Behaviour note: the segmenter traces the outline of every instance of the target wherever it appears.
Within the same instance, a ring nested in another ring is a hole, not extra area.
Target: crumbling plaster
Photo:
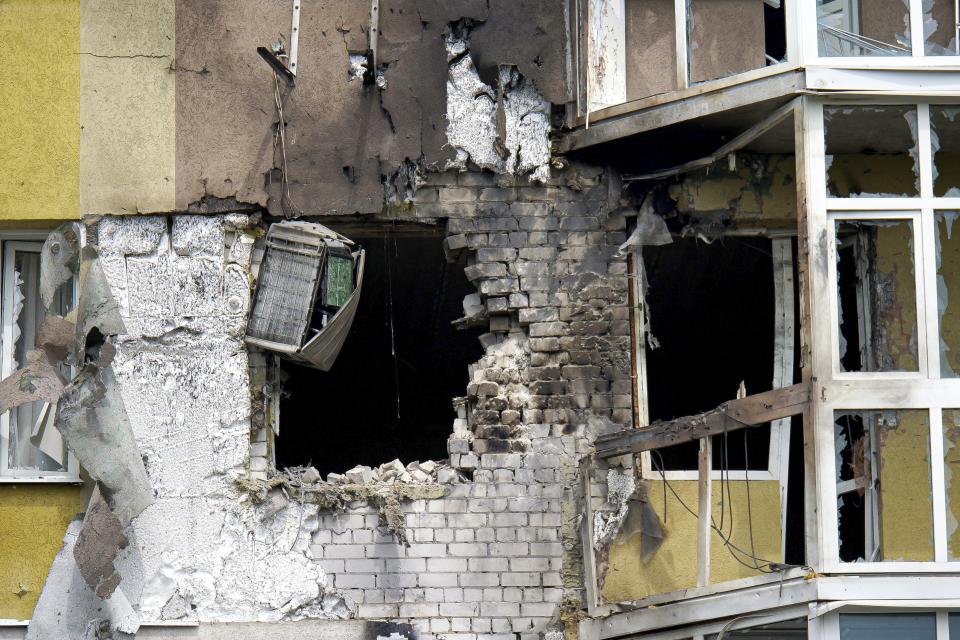
[[[488,3],[471,0],[420,3],[392,0],[381,2],[378,60],[385,83],[382,90],[351,77],[351,54],[363,54],[368,48],[369,2],[303,4],[301,16],[296,88],[281,86],[285,124],[285,150],[289,197],[284,199],[281,182],[282,151],[273,147],[277,118],[272,74],[253,49],[256,44],[267,45],[289,31],[290,3],[274,0],[240,11],[225,1],[193,3],[179,1],[176,16],[177,208],[183,210],[207,196],[269,206],[272,213],[283,215],[381,213],[386,187],[410,166],[442,168],[461,154],[449,136],[448,75],[444,38],[455,23],[469,31],[473,55],[489,93],[496,94],[497,64],[514,65],[518,91],[513,116],[537,140],[520,153],[520,163],[498,164],[543,177],[548,156],[549,103],[564,104],[565,26],[560,0]]]
[[[251,221],[244,216],[102,218],[87,238],[99,246],[101,263],[119,305],[127,333],[118,336],[114,370],[156,500],[133,522],[128,549],[116,560],[124,593],[136,606],[142,623],[180,617],[203,620],[268,620],[346,616],[347,610],[331,592],[323,572],[309,557],[310,534],[318,526],[316,506],[294,504],[276,514],[264,506],[254,506],[236,483],[247,475],[250,417],[247,358],[242,342],[246,305],[230,305],[231,298],[249,295],[247,280],[230,280],[231,269],[240,268],[244,274],[249,265],[226,261],[236,255],[230,246],[246,233]]]

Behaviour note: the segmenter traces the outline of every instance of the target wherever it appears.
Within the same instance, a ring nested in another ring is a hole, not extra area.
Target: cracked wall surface
[[[379,72],[384,82],[381,90],[356,78],[358,58],[368,50],[369,2],[306,4],[302,7],[297,83],[291,90],[281,86],[288,193],[284,193],[280,171],[283,153],[273,145],[278,119],[272,73],[255,52],[253,44],[267,45],[290,31],[290,3],[273,0],[241,10],[222,0],[200,3],[179,1],[176,10],[176,207],[182,211],[207,196],[269,206],[271,213],[287,215],[377,213],[396,190],[394,183],[410,167],[466,166],[456,141],[449,139],[448,67],[444,39],[456,22],[469,28],[474,61],[485,84],[495,87],[499,63],[516,67],[514,98],[508,102],[511,136],[519,133],[527,141],[506,143],[519,152],[519,161],[479,163],[543,177],[548,156],[547,137],[551,104],[566,102],[563,3],[556,0],[487,3],[474,0],[418,2],[391,0],[380,3]],[[486,109],[479,102],[468,109]],[[482,141],[489,148],[494,137]]]

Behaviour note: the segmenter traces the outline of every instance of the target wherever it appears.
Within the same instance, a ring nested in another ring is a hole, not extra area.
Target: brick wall
[[[610,212],[618,209],[619,185],[598,169],[576,167],[555,174],[547,186],[530,186],[488,173],[430,173],[419,189],[413,208],[400,214],[420,220],[446,221],[448,257],[466,260],[466,274],[479,291],[465,302],[465,312],[490,330],[481,338],[486,354],[473,366],[460,418],[455,420],[449,442],[450,462],[471,480],[452,484],[445,498],[408,503],[403,506],[410,543],[406,548],[378,524],[377,511],[365,503],[355,503],[343,514],[324,514],[310,550],[336,586],[356,607],[357,617],[412,621],[429,637],[453,640],[528,640],[560,627],[561,600],[582,598],[577,516],[581,512],[576,463],[589,446],[590,425],[630,424],[632,416],[627,264],[613,255],[625,238],[625,220]]]

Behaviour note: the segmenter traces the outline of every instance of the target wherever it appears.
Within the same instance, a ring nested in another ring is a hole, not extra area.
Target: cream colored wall
[[[698,509],[698,481],[672,481],[668,482],[684,504],[667,488],[666,495],[666,513],[664,513],[664,486],[661,481],[651,480],[648,487],[648,496],[662,523],[665,535],[662,545],[646,563],[641,560],[640,535],[625,540],[620,535],[610,544],[608,566],[602,591],[602,598],[608,602],[621,602],[696,586],[698,519],[684,508],[683,504],[696,513]],[[779,483],[773,481],[750,481],[750,508],[748,517],[747,487],[744,481],[729,481],[730,497],[724,495],[725,503],[724,533],[736,547],[749,552],[751,548],[749,523],[752,517],[754,550],[751,554],[769,561],[782,562]],[[738,562],[715,530],[711,539],[710,582],[717,583],[757,575],[761,573]],[[721,516],[720,481],[714,481],[712,503],[713,518],[719,528]],[[737,555],[742,561],[753,562],[741,554]],[[733,524],[729,525],[732,504]]]
[[[175,0],[138,1],[134,0],[81,0],[80,43],[80,74],[82,79],[80,98],[80,208],[82,213],[122,214],[171,211],[175,208]]]

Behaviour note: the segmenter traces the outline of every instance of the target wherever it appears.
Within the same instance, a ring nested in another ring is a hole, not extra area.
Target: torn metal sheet
[[[25,365],[0,382],[0,414],[24,404],[37,401],[56,402],[63,390],[66,382],[56,367],[49,362],[43,351],[33,350],[28,353]]]
[[[40,295],[44,308],[49,312],[54,302],[57,292],[62,285],[70,281],[79,271],[80,246],[81,230],[79,223],[73,222],[68,222],[61,225],[48,235],[41,250],[41,262]]]
[[[155,500],[111,366],[99,369],[95,364],[87,364],[64,390],[60,398],[55,424],[70,450],[93,479],[99,482],[111,507],[124,528]]]
[[[635,495],[628,501],[626,517],[622,521],[618,536],[624,545],[635,535],[641,535],[641,559],[645,562],[649,560],[662,545],[664,538],[664,531],[659,517],[643,491],[642,498]]]
[[[123,591],[119,589],[105,599],[98,597],[85,582],[74,559],[74,550],[84,523],[78,517],[69,524],[63,539],[62,547],[54,559],[28,627],[26,640],[62,640],[66,638],[82,638],[91,622],[95,620],[97,628],[106,627],[114,640],[131,640],[140,626],[139,618]]]
[[[300,222],[281,222],[271,226],[267,238],[267,246],[259,277],[246,337],[249,344],[281,353],[290,358],[325,371],[332,366],[350,330],[359,300],[362,285],[365,255],[362,249],[350,252],[352,241],[319,224]]]
[[[81,285],[77,308],[76,333],[77,347],[76,352],[78,356],[85,350],[87,336],[94,327],[103,335],[115,335],[125,333],[125,328],[121,316],[119,306],[114,297],[96,253],[91,247],[83,247],[83,263],[81,271]]]
[[[74,323],[64,318],[48,314],[44,318],[37,332],[35,343],[37,347],[45,352],[50,362],[55,363],[64,362],[69,354],[70,348],[74,342],[76,327]]]
[[[114,565],[114,560],[121,549],[125,549],[129,542],[122,530],[120,522],[100,493],[99,487],[95,487],[85,514],[82,527],[73,550],[73,554],[83,578],[98,597],[105,598],[114,592],[122,579]]]

